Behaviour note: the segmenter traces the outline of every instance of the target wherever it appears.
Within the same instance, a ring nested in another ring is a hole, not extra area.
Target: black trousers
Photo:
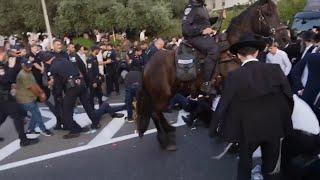
[[[114,72],[110,73],[109,72],[106,76],[106,80],[107,90],[106,92],[108,97],[111,93],[113,92],[111,91],[116,91],[118,93],[120,92],[119,87],[119,77],[118,73]]]
[[[63,102],[63,111],[62,116],[64,120],[64,122],[68,130],[72,133],[77,133],[81,132],[82,128],[73,120],[73,116],[74,108],[75,107],[77,98],[79,98],[85,110],[92,122],[92,124],[96,124],[99,123],[99,120],[94,112],[94,110],[90,104],[89,101],[89,93],[86,87],[87,86],[76,86],[78,87],[71,88],[67,90],[66,89],[65,96]]]
[[[96,88],[90,87],[90,103],[93,109],[94,109],[94,102],[95,98],[98,98],[99,106],[101,106],[103,102],[102,99],[103,94],[101,85],[97,85],[99,86]]]
[[[206,55],[206,57],[204,61],[204,67],[203,65],[204,73],[204,81],[206,82],[211,81],[212,75],[215,73],[213,72],[218,62],[218,61],[220,54],[219,47],[214,38],[210,36],[199,36],[197,37],[196,37],[188,39],[188,42],[190,42],[194,48],[198,49],[202,53]]]
[[[26,139],[26,136],[24,130],[24,122],[23,120],[25,116],[25,112],[19,104],[12,98],[10,100],[6,101],[0,101],[0,125],[5,122],[5,121],[8,116],[13,119],[15,128],[18,134],[20,140],[22,141]]]
[[[64,124],[64,122],[62,118],[63,106],[63,93],[62,91],[60,92],[55,92],[53,93],[54,105],[54,111],[52,111],[56,117],[57,121],[57,126],[60,126]]]
[[[275,169],[280,157],[280,147],[281,143],[280,139],[277,139],[277,140],[261,142],[257,143],[249,143],[244,141],[240,142],[240,157],[238,167],[238,173],[237,180],[251,180],[252,160],[252,156],[254,152],[259,146],[261,147],[262,155],[262,173],[264,177],[265,180],[280,180],[280,172],[273,174],[272,173]]]

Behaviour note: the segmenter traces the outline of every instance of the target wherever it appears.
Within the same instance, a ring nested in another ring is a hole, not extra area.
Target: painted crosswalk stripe
[[[93,143],[78,147],[65,150],[36,157],[30,158],[28,159],[15,162],[6,164],[0,166],[0,171],[6,170],[26,165],[50,159],[67,155],[87,150],[95,148],[114,143],[136,138],[138,137],[138,133],[134,133],[125,136],[113,138],[106,141],[95,141],[95,143]],[[173,126],[178,127],[185,125],[181,117],[182,116],[188,114],[183,111],[180,111],[178,116],[177,121]],[[152,130],[148,130],[145,134],[151,134],[157,132],[157,130],[155,129],[150,129]],[[114,127],[114,125],[113,125],[106,128],[102,131],[108,131],[110,127]],[[116,119],[114,120],[118,120],[120,119]]]

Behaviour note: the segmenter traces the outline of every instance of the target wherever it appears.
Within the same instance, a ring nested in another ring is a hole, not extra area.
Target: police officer
[[[184,16],[182,22],[182,32],[185,39],[196,48],[206,55],[204,66],[204,82],[202,85],[201,90],[206,93],[209,93],[211,90],[211,80],[213,72],[219,56],[219,48],[213,37],[209,35],[213,33],[213,29],[211,27],[210,18],[207,10],[205,6],[205,0],[189,0],[189,4],[185,7]]]
[[[52,89],[52,93],[54,98],[55,109],[56,115],[55,113],[57,120],[57,124],[55,128],[53,129],[57,130],[61,130],[65,129],[64,124],[62,117],[63,103],[63,92],[65,89],[65,85],[63,82],[56,80]],[[69,62],[69,56],[66,52],[62,50],[62,41],[58,39],[57,39],[53,41],[53,50],[52,54],[55,59],[58,60],[68,60]],[[50,66],[48,63],[47,66]],[[50,73],[50,71],[47,72]]]
[[[49,83],[50,84],[56,85],[65,84],[65,96],[63,100],[63,107],[62,116],[66,127],[70,132],[62,137],[65,139],[75,138],[81,135],[79,134],[86,130],[85,128],[81,128],[73,119],[73,113],[77,98],[79,98],[84,108],[92,122],[91,128],[96,129],[100,127],[99,122],[99,118],[97,118],[92,107],[89,102],[89,94],[87,88],[83,79],[80,75],[79,71],[72,63],[72,62],[64,58],[57,58],[53,59],[46,60],[46,63],[51,65],[50,70],[51,75],[52,73],[52,78]]]
[[[69,45],[68,43],[67,49],[67,53],[70,61],[77,67],[76,54],[76,50],[74,44],[70,43]]]
[[[142,55],[142,51],[141,47],[137,47],[133,53],[132,58],[131,60],[130,58],[130,71],[139,71],[141,72],[144,66],[144,64],[143,60],[141,56]]]
[[[0,52],[0,125],[4,122],[7,117],[8,116],[9,116],[13,119],[16,130],[18,133],[20,141],[20,145],[22,146],[26,146],[38,143],[39,139],[28,139],[24,131],[24,120],[23,122],[25,112],[22,109],[17,103],[11,92],[12,90],[12,86],[11,88],[12,82],[16,81],[15,80],[15,73],[14,69],[13,69],[16,63],[16,58],[10,58],[7,64],[5,61],[5,54],[4,52]],[[3,138],[0,138],[0,141],[3,141]]]
[[[87,64],[88,74],[87,72],[89,82],[90,96],[90,103],[93,109],[94,109],[94,98],[97,97],[99,102],[100,107],[101,106],[103,102],[102,99],[103,94],[102,91],[102,86],[101,88],[103,78],[102,77],[99,72],[99,63],[97,59],[97,56],[100,50],[101,49],[97,46],[93,46],[91,49],[91,54],[88,58],[87,60]]]
[[[115,90],[118,96],[120,92],[119,87],[119,85],[117,69],[117,62],[118,64],[116,52],[111,44],[107,44],[107,49],[104,53],[103,55],[105,67],[106,80],[107,88],[107,96],[110,96],[112,91]]]
[[[159,50],[163,49],[165,44],[165,42],[160,38],[158,38],[158,39],[154,41],[144,53],[143,58],[144,64],[146,64],[155,53]]]

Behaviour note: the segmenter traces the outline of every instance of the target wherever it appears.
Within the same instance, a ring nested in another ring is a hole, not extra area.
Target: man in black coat
[[[307,63],[307,68],[308,66],[309,72],[307,82],[305,87],[302,91],[302,99],[312,108],[316,115],[319,121],[320,119],[320,92],[320,70],[319,72],[320,66],[320,53],[312,53],[314,54],[309,54],[304,57],[306,58],[304,58]]]
[[[210,18],[207,10],[205,6],[204,0],[190,0],[189,3],[185,9],[184,16],[182,22],[182,32],[185,39],[196,48],[206,55],[204,62],[204,82],[202,85],[201,90],[205,93],[209,93],[211,90],[211,84],[210,84],[213,73],[216,63],[218,60],[220,51],[218,45],[215,41],[215,39],[210,35],[214,32],[211,26]]]
[[[307,46],[304,51],[300,61],[296,63],[296,64],[292,69],[290,76],[292,88],[294,93],[301,95],[302,93],[302,91],[306,85],[307,80],[308,76],[308,71],[307,60],[305,57],[309,54],[311,54],[316,47],[313,45],[314,33],[310,31],[303,33],[302,37]]]
[[[217,114],[220,121],[218,131],[223,138],[229,142],[235,143],[236,142],[240,144],[240,157],[238,169],[238,180],[250,180],[251,176],[252,160],[252,154],[260,145],[262,150],[262,172],[266,180],[279,178],[280,156],[281,139],[292,132],[292,125],[291,116],[293,109],[293,100],[291,90],[288,82],[279,65],[260,63],[256,58],[259,52],[266,47],[265,42],[256,41],[254,37],[250,35],[246,35],[241,38],[239,43],[232,46],[230,50],[233,54],[237,54],[242,63],[242,67],[230,73],[226,79],[222,97],[217,109]]]

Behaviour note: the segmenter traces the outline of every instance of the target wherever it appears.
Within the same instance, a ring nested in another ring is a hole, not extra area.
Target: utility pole
[[[53,40],[52,36],[51,29],[48,16],[46,5],[45,0],[41,0],[42,7],[45,21],[46,28],[48,35],[48,37],[50,42],[50,46],[52,49],[53,45]]]

